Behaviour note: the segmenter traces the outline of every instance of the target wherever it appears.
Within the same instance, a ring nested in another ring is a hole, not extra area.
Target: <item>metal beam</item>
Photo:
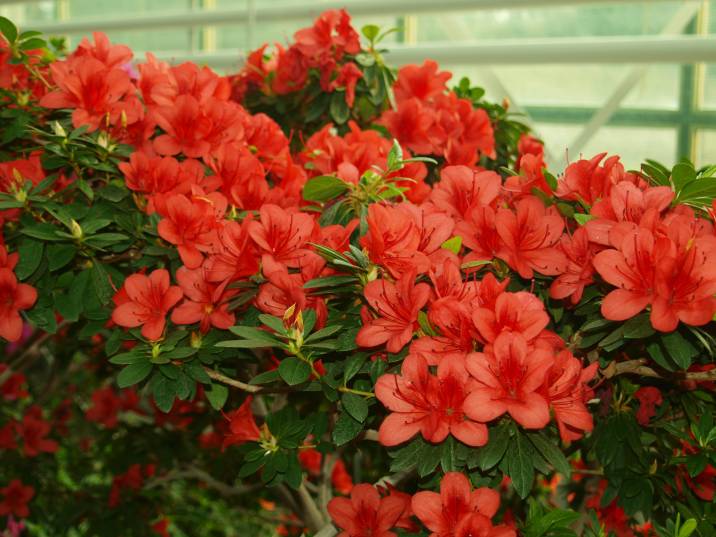
[[[443,0],[439,1],[431,0],[328,0],[301,4],[274,2],[256,6],[254,15],[257,21],[287,21],[313,18],[324,10],[346,8],[352,16],[367,16],[394,15],[398,13],[414,14],[427,13],[444,13],[450,11],[472,11],[479,10],[560,6],[589,5],[611,3],[619,3],[619,0]],[[27,21],[26,27],[52,34],[88,33],[92,31],[129,30],[153,30],[170,27],[188,27],[246,23],[252,18],[251,10],[246,7],[208,11],[200,10],[185,10],[173,12],[149,13],[138,16],[85,18],[53,23]],[[0,5],[11,4],[3,0]],[[699,0],[684,0],[688,2],[695,2]]]
[[[501,40],[464,43],[444,42],[410,46],[391,45],[386,55],[387,61],[396,66],[421,62],[428,57],[444,64],[491,65],[524,64],[571,64],[584,63],[637,64],[716,62],[716,36],[647,36],[643,37],[620,37]],[[155,54],[161,59],[174,62],[193,61],[219,68],[235,66],[240,63],[241,55],[232,49],[209,54],[178,52],[164,52]]]

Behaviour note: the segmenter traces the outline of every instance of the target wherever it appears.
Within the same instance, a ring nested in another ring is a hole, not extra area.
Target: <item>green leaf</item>
[[[27,50],[39,49],[46,48],[47,44],[45,40],[37,37],[33,37],[22,42],[20,46],[20,50],[26,51]]]
[[[524,499],[529,495],[534,478],[534,472],[531,449],[527,440],[523,435],[518,433],[512,440],[509,446],[506,454],[507,472],[512,481],[513,487],[519,496]]]
[[[159,375],[154,377],[152,385],[152,392],[155,403],[160,410],[165,413],[169,412],[173,406],[176,395],[176,382],[163,375]]]
[[[96,294],[101,304],[105,305],[110,301],[114,293],[109,277],[109,274],[101,263],[95,260],[90,271],[91,281]]]
[[[530,520],[525,530],[525,537],[536,537],[551,536],[556,534],[551,530],[562,529],[566,529],[580,518],[580,514],[573,511],[567,510],[555,509],[540,517],[535,520]],[[568,532],[557,534],[559,535],[577,535],[571,530]]]
[[[345,92],[341,91],[335,91],[332,95],[329,107],[329,112],[331,117],[336,124],[341,125],[345,123],[350,118],[350,110],[345,99]]]
[[[304,361],[294,357],[289,357],[283,359],[279,365],[278,371],[282,379],[289,385],[296,385],[305,382],[309,379],[311,372],[310,365]]]
[[[364,353],[357,353],[352,355],[346,360],[343,379],[345,385],[360,371],[364,363],[366,362],[368,355]]]
[[[672,170],[671,177],[673,183],[676,191],[678,192],[687,184],[695,180],[696,178],[696,171],[693,165],[689,163],[682,162],[675,165]]]
[[[38,223],[33,225],[21,227],[20,232],[25,235],[42,240],[53,241],[64,240],[57,233],[59,229],[51,224],[44,222],[46,223]]]
[[[698,351],[694,345],[687,339],[682,336],[679,332],[675,331],[661,336],[662,343],[669,356],[681,369],[686,370],[691,364],[694,357],[698,355]]]
[[[120,388],[125,388],[137,384],[146,378],[152,370],[153,366],[150,361],[143,361],[130,364],[121,370],[117,378],[117,383]]]
[[[342,412],[339,416],[337,420],[332,435],[333,441],[338,447],[354,439],[361,431],[363,427],[362,423],[356,420],[346,412]]]
[[[265,325],[272,329],[276,332],[280,334],[285,334],[286,332],[282,319],[271,315],[265,314],[260,314],[258,317],[261,322]]]
[[[569,479],[571,475],[571,466],[561,450],[551,441],[541,433],[528,433],[527,436],[532,444],[548,463],[552,465],[556,471],[565,476],[566,479]]]
[[[303,285],[304,289],[313,289],[325,287],[342,287],[355,284],[357,281],[356,277],[352,276],[326,276],[328,277],[317,278],[309,280]]]
[[[305,339],[305,343],[309,344],[308,343],[327,338],[328,337],[343,329],[342,325],[332,325],[326,327],[311,334]]]
[[[688,518],[690,519],[685,520],[683,524],[680,528],[677,537],[688,537],[693,534],[693,532],[697,530],[698,525],[697,521],[693,518]]]
[[[147,356],[133,349],[132,351],[121,353],[111,357],[109,360],[110,363],[118,365],[126,365],[135,363],[145,361],[147,360]]]
[[[582,226],[586,224],[589,221],[595,218],[593,215],[580,213],[574,213],[573,217],[575,221]]]
[[[57,329],[57,324],[55,314],[52,308],[35,307],[34,309],[26,312],[27,317],[33,325],[46,332],[54,334]]]
[[[461,236],[455,236],[442,243],[441,247],[448,250],[457,255],[461,248],[462,244],[462,240]]]
[[[376,25],[370,24],[362,27],[361,32],[369,41],[369,42],[373,43],[379,34],[381,29]]]
[[[344,393],[341,400],[344,410],[353,418],[361,424],[365,422],[368,416],[369,410],[368,405],[364,397],[350,393]]]
[[[499,463],[504,456],[509,444],[510,439],[509,428],[503,425],[501,425],[491,430],[489,434],[488,443],[484,446],[480,448],[476,454],[478,466],[484,471],[491,469]]]
[[[208,400],[212,407],[216,410],[221,410],[225,404],[228,397],[229,391],[227,387],[221,384],[213,383],[209,389],[205,390],[205,394]]]
[[[16,276],[20,280],[24,280],[33,274],[37,269],[41,263],[44,249],[44,243],[32,240],[23,240],[18,249],[19,259],[15,269]]]
[[[651,324],[651,322],[648,314],[642,314],[628,320],[623,326],[623,336],[628,339],[641,339],[646,338],[654,334],[655,331]]]
[[[324,175],[313,178],[307,181],[303,189],[303,196],[305,200],[310,201],[324,202],[333,199],[348,190],[348,185],[342,180],[337,177],[329,175]]]
[[[249,382],[249,384],[256,385],[266,384],[280,379],[279,370],[275,369],[273,370],[265,371],[253,377]]]
[[[52,244],[48,246],[47,253],[50,271],[55,271],[64,267],[74,259],[77,250],[75,246],[71,244],[61,243],[59,244]]]
[[[13,22],[6,17],[0,16],[0,33],[2,33],[8,41],[11,44],[15,42],[17,38],[18,34],[17,28]]]

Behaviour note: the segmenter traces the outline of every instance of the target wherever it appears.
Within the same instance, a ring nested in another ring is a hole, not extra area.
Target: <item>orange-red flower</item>
[[[380,279],[370,282],[365,286],[364,293],[366,300],[378,316],[367,321],[358,333],[356,340],[357,344],[364,347],[373,347],[386,343],[388,352],[399,352],[412,338],[414,332],[418,326],[418,313],[427,302],[430,294],[430,287],[424,283],[415,284],[415,272],[407,272],[394,283],[384,279]]]
[[[126,293],[126,300],[116,306],[112,314],[112,319],[117,325],[130,328],[142,326],[141,335],[150,340],[156,340],[161,338],[166,322],[166,316],[169,311],[182,298],[183,294],[180,287],[170,285],[170,277],[168,271],[164,269],[157,269],[148,276],[141,274],[130,275],[124,282],[123,289]]]
[[[497,337],[489,352],[469,354],[466,360],[466,367],[468,371],[477,382],[464,402],[464,410],[467,416],[474,420],[485,423],[495,419],[505,413],[509,413],[511,417],[525,428],[537,429],[545,427],[550,419],[548,401],[538,392],[553,361],[550,351],[540,348],[529,348],[523,336],[509,332],[504,332]]]
[[[20,315],[20,311],[26,310],[33,306],[37,299],[37,290],[28,284],[18,283],[15,275],[10,268],[0,268],[0,337],[12,342],[19,340],[22,334],[23,321]],[[7,264],[14,263],[15,258],[11,257]]]
[[[465,533],[465,528],[479,526],[481,532],[474,535],[489,537],[515,537],[516,533],[512,530],[504,531],[504,526],[493,529],[491,519],[497,511],[500,502],[499,495],[496,491],[486,487],[477,488],[473,491],[470,482],[464,474],[457,472],[448,472],[443,477],[440,483],[440,493],[429,491],[422,491],[415,494],[412,499],[412,508],[415,514],[426,527],[431,531],[430,537],[454,537],[459,526],[463,529],[461,535],[468,536],[473,534]],[[479,517],[479,520],[465,520],[471,517]],[[489,532],[482,532],[483,528]]]
[[[30,486],[26,486],[18,479],[13,479],[6,487],[0,488],[0,492],[4,497],[0,503],[0,516],[4,516],[8,515],[15,516],[19,518],[25,518],[29,516],[29,509],[27,505],[34,496],[35,492],[34,488]]]
[[[261,433],[255,421],[251,408],[253,397],[249,395],[239,408],[228,413],[225,416],[229,422],[229,430],[227,432],[222,445],[222,449],[232,445],[240,445],[247,442],[254,442],[260,439]]]
[[[404,498],[392,495],[381,498],[377,489],[371,485],[363,483],[353,487],[349,498],[334,498],[328,504],[327,508],[331,517],[338,527],[342,530],[337,537],[364,537],[368,535],[372,537],[396,537],[396,533],[390,530],[395,526],[405,510],[409,506]]]
[[[464,408],[466,397],[477,388],[475,381],[467,374],[463,356],[451,356],[439,362],[436,377],[429,372],[428,363],[422,356],[410,354],[403,362],[400,375],[387,374],[380,377],[375,386],[376,397],[391,411],[379,428],[379,439],[382,445],[393,446],[405,442],[420,432],[428,442],[440,443],[450,434],[465,444],[472,446],[483,446],[487,441],[487,429],[485,425],[470,418],[465,414]]]
[[[556,247],[564,228],[564,220],[553,207],[546,208],[540,199],[530,195],[517,202],[515,212],[509,209],[498,209],[495,219],[496,229],[503,243],[500,255],[506,262],[524,278],[533,278],[533,270],[546,275],[559,275],[567,269],[567,259],[563,252]]]
[[[206,333],[212,326],[221,329],[227,329],[235,324],[235,315],[228,310],[230,297],[237,295],[237,291],[220,286],[207,280],[206,271],[203,267],[193,270],[182,267],[177,270],[176,277],[178,283],[184,294],[185,300],[173,310],[171,317],[172,322],[181,325],[199,323],[201,332]]]

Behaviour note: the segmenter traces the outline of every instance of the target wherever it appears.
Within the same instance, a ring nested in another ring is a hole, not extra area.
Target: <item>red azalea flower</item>
[[[347,471],[345,463],[342,459],[338,459],[335,464],[331,476],[332,484],[335,490],[340,493],[346,495],[350,494],[354,486],[354,484],[351,476]]]
[[[436,113],[431,107],[422,105],[421,101],[416,98],[411,98],[399,104],[397,110],[390,109],[384,112],[377,124],[385,126],[393,137],[413,152],[417,154],[430,154],[434,151],[429,133],[433,124]]]
[[[345,88],[345,99],[348,107],[352,107],[355,99],[355,88],[358,81],[363,77],[363,73],[356,64],[352,62],[348,62],[341,67],[335,82],[336,86],[339,87]]]
[[[552,282],[549,292],[551,298],[564,299],[569,298],[571,303],[575,305],[580,301],[585,287],[593,282],[594,267],[592,261],[597,251],[597,247],[589,241],[587,230],[581,226],[571,235],[563,234],[560,240],[559,246],[567,259],[566,271],[561,274]]]
[[[153,341],[161,339],[166,322],[166,315],[172,308],[182,298],[183,294],[180,287],[170,285],[170,279],[168,271],[164,269],[156,269],[148,276],[141,274],[130,275],[125,281],[122,289],[126,292],[128,301],[116,306],[112,314],[112,319],[117,325],[130,328],[142,326],[141,333],[143,337]]]
[[[171,317],[173,323],[181,325],[199,323],[201,332],[206,334],[211,326],[221,329],[227,329],[235,324],[235,315],[228,311],[229,299],[237,294],[236,290],[226,289],[211,283],[207,280],[206,271],[203,267],[193,270],[182,267],[177,270],[176,279],[184,294],[185,300],[173,310]]]
[[[491,171],[480,171],[464,166],[445,166],[440,173],[441,180],[436,185],[429,199],[432,204],[440,210],[448,213],[459,221],[465,218],[470,208],[477,206],[490,206],[498,197],[502,183],[500,176],[496,173]]]
[[[497,337],[490,352],[469,354],[466,360],[466,369],[477,381],[476,386],[467,397],[464,404],[465,413],[472,419],[484,423],[491,421],[507,412],[517,422],[526,428],[537,429],[545,427],[550,419],[548,401],[538,391],[543,383],[545,376],[552,364],[553,358],[549,351],[539,348],[528,348],[527,341],[520,335],[505,331]]]
[[[276,59],[276,67],[274,76],[271,81],[271,89],[278,95],[284,95],[292,92],[301,90],[305,85],[308,79],[309,65],[309,61],[305,54],[300,51],[295,45],[286,50],[277,44]]]
[[[608,197],[598,201],[592,206],[590,214],[596,218],[587,222],[585,226],[589,234],[590,241],[606,246],[610,246],[610,232],[617,223],[624,222],[640,225],[643,220],[657,220],[662,212],[668,208],[674,198],[675,194],[671,187],[649,187],[644,190],[629,181],[622,181],[613,186]]]
[[[166,212],[163,219],[159,223],[157,229],[160,236],[169,243],[176,245],[183,263],[190,269],[198,268],[202,263],[204,259],[201,252],[208,252],[217,241],[217,230],[219,226],[219,221],[223,216],[226,210],[227,202],[225,197],[218,193],[212,193],[205,196],[195,195],[190,198],[184,195],[172,195],[166,201]]]
[[[50,70],[54,81],[59,88],[45,95],[40,101],[39,105],[49,108],[73,108],[72,118],[74,128],[87,124],[90,131],[110,126],[123,128],[140,120],[143,115],[143,108],[136,94],[136,89],[131,82],[129,76],[123,69],[110,67],[90,56],[82,55],[51,63]]]
[[[716,240],[715,236],[695,237],[691,236],[684,247],[677,246],[674,258],[657,258],[659,263],[656,267],[656,295],[652,303],[651,324],[658,330],[666,332],[675,330],[680,321],[686,324],[697,326],[705,325],[711,321],[716,313]]]
[[[328,504],[327,509],[332,519],[343,531],[339,533],[337,537],[364,537],[368,535],[372,537],[397,537],[391,530],[408,506],[406,500],[393,495],[382,498],[376,488],[368,484],[360,484],[353,487],[350,498],[334,498]]]
[[[257,273],[259,269],[259,263],[254,251],[254,246],[249,234],[249,224],[252,219],[250,214],[241,223],[234,221],[224,222],[223,226],[218,232],[218,241],[215,247],[217,252],[209,256],[205,265],[207,269],[207,278],[213,282],[222,282],[223,286],[235,281],[248,277]]]
[[[366,321],[356,336],[356,342],[359,346],[368,347],[373,347],[387,342],[387,352],[397,353],[412,339],[413,333],[418,327],[418,313],[427,302],[430,294],[430,287],[424,283],[415,284],[415,271],[405,274],[394,283],[383,279],[378,279],[368,283],[364,289],[364,295],[367,301],[379,317]]]
[[[85,36],[78,45],[76,50],[70,55],[73,57],[91,57],[101,62],[108,67],[120,67],[132,61],[133,54],[130,48],[125,45],[118,44],[114,45],[111,44],[107,35],[102,32],[93,32],[94,45]]]
[[[663,398],[661,392],[658,388],[650,386],[640,387],[634,394],[634,396],[639,402],[639,408],[636,414],[636,418],[639,424],[646,427],[649,423],[650,419],[656,415],[656,406],[661,405],[663,401]]]
[[[260,439],[261,433],[255,421],[251,408],[253,397],[249,395],[239,408],[224,415],[229,422],[229,429],[223,442],[222,449],[232,445],[240,445],[247,442],[255,442]]]
[[[360,243],[367,251],[368,256],[372,262],[384,267],[397,277],[407,271],[414,270],[421,274],[429,270],[430,262],[426,255],[419,251],[422,237],[420,225],[415,216],[407,206],[388,206],[380,204],[371,204],[368,209],[368,232],[360,239]]]
[[[542,390],[543,395],[547,399],[554,414],[562,440],[568,442],[581,438],[585,432],[593,430],[593,418],[585,403],[593,391],[585,385],[595,376],[598,366],[597,362],[583,369],[582,363],[572,355],[570,351],[565,349],[557,354],[551,367],[545,378]]]
[[[59,445],[56,441],[45,438],[51,432],[51,425],[42,418],[39,407],[31,407],[24,416],[22,422],[16,422],[16,432],[23,442],[23,452],[26,457],[34,457],[43,452],[48,453],[53,453],[57,451]]]
[[[20,518],[25,518],[29,516],[29,509],[27,505],[34,496],[35,492],[34,488],[30,486],[26,486],[18,479],[14,479],[5,487],[0,489],[0,494],[4,495],[3,499],[0,503],[0,516],[8,515]]]
[[[186,157],[198,158],[208,155],[211,147],[207,139],[208,135],[212,128],[211,122],[208,117],[204,114],[197,99],[190,95],[180,95],[172,105],[155,107],[153,111],[155,120],[166,133],[154,138],[154,149],[161,155],[175,155],[182,152]]]
[[[11,374],[0,386],[0,395],[7,401],[14,401],[25,398],[29,396],[29,392],[22,387],[26,384],[26,378],[24,374],[19,372]],[[0,375],[5,372],[9,367],[5,364],[0,364]]]
[[[97,389],[93,392],[91,398],[92,404],[85,414],[87,420],[103,424],[105,427],[110,429],[116,427],[118,420],[118,414],[122,407],[122,401],[111,386]]]
[[[288,211],[273,204],[264,204],[260,210],[260,221],[252,221],[248,228],[250,236],[262,254],[263,264],[273,261],[291,268],[299,268],[307,257],[316,255],[306,247],[313,236],[315,231],[315,222],[309,214]]]
[[[321,471],[322,455],[320,452],[313,448],[301,448],[298,453],[298,460],[302,467],[310,474],[315,475],[319,475]]]
[[[162,517],[160,520],[152,524],[151,528],[153,532],[161,537],[170,537],[168,530],[169,525],[169,521],[166,517]]]
[[[607,153],[601,153],[589,160],[583,159],[570,164],[558,181],[557,196],[563,199],[577,201],[590,206],[599,200],[609,196],[612,186],[624,180],[637,184],[639,181],[639,177],[625,172],[624,167],[619,161],[619,156],[609,157],[601,167],[600,164]]]
[[[359,36],[351,26],[351,17],[344,8],[340,10],[326,10],[315,20],[313,26],[299,30],[294,35],[296,46],[304,55],[318,61],[328,56],[339,60],[345,54],[357,54],[360,50]]]
[[[414,97],[422,101],[429,101],[436,96],[444,93],[447,89],[447,81],[452,77],[452,73],[445,71],[438,71],[439,67],[435,60],[426,59],[421,66],[415,65],[408,65],[401,67],[398,71],[398,75],[393,87],[396,100],[399,103]]]
[[[325,261],[317,255],[306,259],[305,265],[301,267],[301,273],[289,273],[285,267],[272,262],[268,257],[264,266],[264,273],[268,281],[261,286],[255,300],[256,307],[266,313],[279,317],[283,317],[288,309],[293,307],[293,314],[285,321],[288,325],[293,324],[299,313],[308,309],[313,309],[316,313],[316,327],[320,329],[325,325],[328,312],[325,300],[319,296],[311,294],[311,290],[303,288],[306,282],[319,276],[325,265]]]
[[[376,397],[392,412],[386,417],[379,429],[379,441],[386,446],[395,446],[408,440],[420,431],[424,439],[433,443],[441,443],[450,434],[465,444],[472,446],[483,446],[487,441],[487,429],[484,424],[473,421],[464,414],[464,405],[466,396],[477,388],[476,382],[467,374],[462,356],[452,356],[439,362],[436,377],[430,374],[427,361],[421,355],[408,355],[402,365],[400,376],[389,374],[379,377],[375,387]]]
[[[259,159],[250,152],[248,148],[238,144],[224,144],[214,152],[208,163],[214,174],[205,180],[204,184],[211,185],[215,184],[226,197],[230,204],[244,211],[259,210],[265,202],[269,189],[265,170]]]
[[[18,341],[22,335],[23,322],[19,312],[32,307],[37,299],[37,290],[28,284],[19,283],[14,273],[8,268],[0,268],[0,336],[10,342]]]
[[[495,514],[499,506],[499,494],[494,490],[484,487],[472,490],[470,482],[464,474],[457,472],[448,472],[443,477],[440,484],[440,493],[429,491],[422,491],[415,494],[412,499],[412,508],[414,513],[431,532],[430,537],[453,537],[457,528],[464,518],[477,513],[489,521]]]
[[[499,294],[492,304],[474,309],[472,315],[472,320],[482,339],[487,342],[492,343],[504,332],[518,333],[525,341],[530,342],[541,335],[549,322],[549,316],[545,310],[544,303],[536,296],[524,290],[516,293],[504,292]]]
[[[611,249],[600,252],[594,257],[593,264],[604,280],[619,288],[607,294],[602,302],[601,312],[604,317],[611,320],[625,320],[639,313],[653,300],[655,275],[658,262],[665,259],[672,245],[668,239],[655,239],[651,232],[645,229],[638,229],[624,237],[619,250]]]
[[[504,243],[500,255],[506,262],[524,278],[533,278],[533,270],[546,275],[557,275],[566,271],[567,259],[563,252],[555,247],[560,239],[564,226],[564,221],[552,206],[548,209],[537,197],[531,196],[518,201],[515,212],[502,208],[497,211],[495,221],[497,232]]]

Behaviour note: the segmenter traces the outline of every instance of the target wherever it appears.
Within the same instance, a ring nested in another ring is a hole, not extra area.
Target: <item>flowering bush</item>
[[[8,535],[294,535],[479,537],[715,536],[716,438],[714,423],[716,276],[716,167],[697,169],[685,159],[670,169],[652,160],[628,172],[616,156],[576,160],[559,175],[546,170],[542,144],[511,116],[508,104],[492,104],[466,79],[450,90],[451,75],[429,60],[394,71],[385,64],[380,29],[369,25],[356,33],[345,11],[327,11],[286,46],[254,51],[241,72],[227,78],[191,63],[171,66],[151,56],[134,64],[131,50],[98,33],[70,53],[0,18],[0,155],[0,398],[0,528]]]

